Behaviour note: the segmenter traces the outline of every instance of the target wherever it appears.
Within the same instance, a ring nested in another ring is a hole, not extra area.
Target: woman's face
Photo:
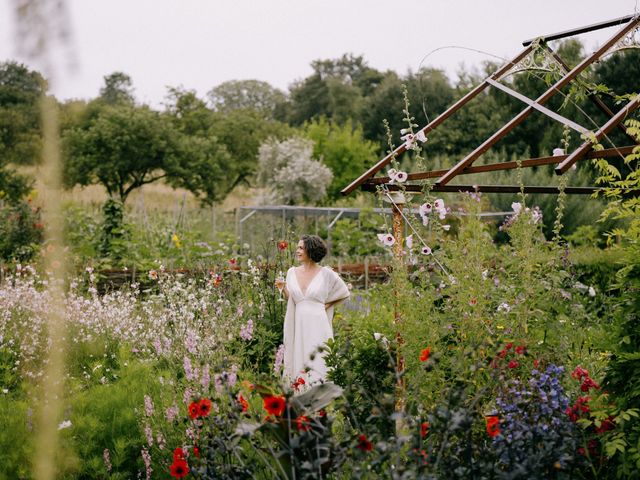
[[[298,261],[303,262],[309,261],[309,258],[306,252],[303,240],[299,240],[296,250],[296,256],[298,260]]]

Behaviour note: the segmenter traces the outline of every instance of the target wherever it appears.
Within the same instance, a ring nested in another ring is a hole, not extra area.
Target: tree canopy
[[[170,116],[152,110],[147,106],[120,105],[103,105],[95,117],[89,118],[85,123],[69,129],[64,136],[64,148],[65,158],[64,181],[66,186],[100,184],[104,186],[110,196],[118,198],[124,203],[132,190],[164,178],[171,186],[187,188],[207,204],[222,200],[229,190],[225,181],[225,166],[229,161],[228,151],[214,139],[186,134],[176,130]]]
[[[24,65],[14,62],[0,63],[0,199],[7,200],[14,202],[24,196],[29,190],[31,183],[27,177],[19,174],[13,169],[12,165],[34,164],[40,161],[42,143],[39,116],[40,99],[46,90],[46,80],[37,72],[31,70]]]

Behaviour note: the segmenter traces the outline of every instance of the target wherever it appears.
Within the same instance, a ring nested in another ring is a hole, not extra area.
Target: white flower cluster
[[[408,175],[406,172],[397,170],[392,168],[388,170],[388,175],[390,179],[390,184],[397,183],[403,183],[408,179]]]
[[[429,216],[437,214],[440,220],[444,220],[446,218],[447,212],[443,199],[437,199],[432,204],[428,202],[422,204],[419,208],[419,214],[422,220],[423,225],[427,226],[429,223]],[[450,228],[445,228],[446,231]]]
[[[313,141],[306,139],[296,137],[281,141],[271,139],[261,145],[258,158],[258,182],[269,191],[267,195],[269,201],[287,204],[294,204],[319,201],[326,196],[327,189],[331,182],[333,177],[332,171],[320,161],[313,159]]]
[[[409,129],[401,129],[401,139],[404,142],[407,149],[411,149],[415,146],[417,141],[424,143],[428,140],[423,130],[419,130],[417,134],[412,134]]]
[[[159,291],[152,295],[142,296],[134,288],[98,295],[95,288],[89,288],[88,296],[73,287],[66,294],[64,315],[69,332],[70,342],[77,344],[92,343],[103,340],[107,343],[122,343],[130,346],[132,353],[141,358],[169,358],[180,361],[189,355],[194,357],[184,364],[187,374],[199,378],[197,370],[200,366],[226,353],[221,346],[236,336],[243,325],[245,337],[253,333],[255,316],[251,321],[242,310],[242,300],[229,298],[221,288],[193,280],[178,280],[166,275],[159,275],[158,282]],[[44,354],[48,349],[46,331],[47,319],[52,301],[49,291],[41,288],[48,279],[32,275],[19,275],[9,278],[0,285],[0,349],[8,349],[15,359],[13,367],[25,380],[42,378]],[[84,370],[84,377],[107,383],[114,374],[97,361]]]

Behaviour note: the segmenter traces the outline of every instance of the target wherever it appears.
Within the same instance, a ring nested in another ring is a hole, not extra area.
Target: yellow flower
[[[172,241],[177,249],[182,247],[182,244],[177,234],[175,232],[172,236]]]

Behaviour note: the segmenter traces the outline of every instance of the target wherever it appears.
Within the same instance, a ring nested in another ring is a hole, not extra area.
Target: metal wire
[[[424,247],[430,248],[415,229],[412,224],[395,202],[389,193],[388,189],[384,186],[383,190],[390,203],[392,203],[408,225]],[[447,276],[450,277],[450,275],[444,267],[435,256],[432,250],[430,254],[436,263]]]

